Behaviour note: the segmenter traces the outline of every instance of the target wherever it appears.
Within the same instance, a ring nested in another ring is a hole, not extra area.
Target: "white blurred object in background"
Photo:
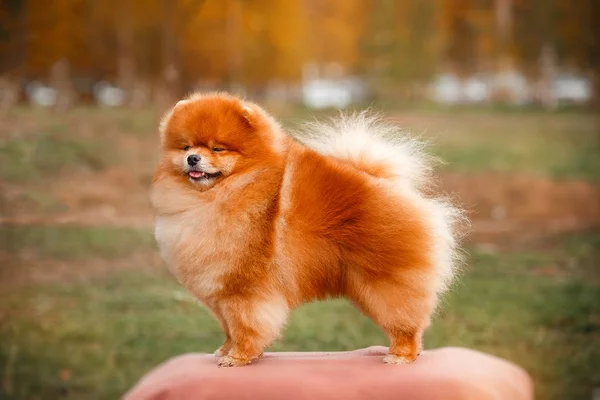
[[[104,106],[114,107],[118,107],[123,105],[125,101],[125,92],[120,88],[113,85],[106,81],[102,81],[95,84],[93,88],[94,97],[97,103]]]
[[[557,75],[552,81],[551,86],[551,94],[558,102],[583,103],[590,101],[592,97],[592,85],[589,79],[578,75],[565,73]]]
[[[325,79],[320,79],[307,82],[303,85],[303,98],[304,104],[311,108],[317,109],[321,109],[333,107],[342,109],[348,107],[352,102],[352,97],[350,88],[341,81],[337,81]]]
[[[346,75],[343,66],[337,63],[331,63],[323,65],[319,65],[315,63],[306,63],[303,68],[302,91],[302,98],[303,102],[307,107],[317,109],[334,108],[343,109],[349,107],[350,105],[364,101],[366,97],[366,90],[364,82],[359,78]]]
[[[32,81],[26,85],[25,92],[30,103],[35,106],[50,107],[54,106],[57,102],[58,92],[55,88],[48,86],[38,81]]]
[[[492,91],[495,96],[502,100],[515,105],[522,105],[527,103],[530,99],[530,89],[529,84],[525,76],[519,72],[515,71],[507,71],[496,74],[491,81]]]
[[[442,74],[436,77],[431,85],[432,96],[435,101],[445,104],[455,104],[461,102],[463,89],[460,80],[455,75],[446,73],[447,74]]]
[[[549,85],[544,86],[543,81],[532,84],[521,72],[513,70],[490,75],[473,75],[463,80],[451,73],[444,73],[437,76],[430,85],[430,95],[433,100],[442,104],[452,104],[502,102],[514,105],[524,105],[532,102],[536,97],[536,87],[538,101],[544,87],[548,87],[547,98],[553,103],[561,103],[583,104],[592,100],[593,90],[591,80],[582,75],[570,73],[559,74],[549,80]]]
[[[464,96],[467,102],[474,103],[484,102],[489,100],[490,93],[489,86],[486,81],[485,77],[479,77],[475,76],[467,79],[464,85]]]

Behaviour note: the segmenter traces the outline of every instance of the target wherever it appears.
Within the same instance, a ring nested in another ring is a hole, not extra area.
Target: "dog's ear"
[[[242,102],[241,105],[241,115],[248,125],[253,128],[256,127],[256,123],[257,111],[250,105],[246,103]]]
[[[159,130],[161,143],[163,143],[164,140],[166,127],[173,114],[177,108],[186,104],[190,102],[190,99],[185,99],[178,101],[174,106],[165,113],[160,122],[159,126]]]

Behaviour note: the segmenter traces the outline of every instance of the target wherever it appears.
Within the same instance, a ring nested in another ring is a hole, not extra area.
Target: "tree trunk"
[[[163,0],[163,21],[162,44],[162,50],[163,68],[161,80],[156,91],[157,103],[160,113],[173,106],[176,101],[181,97],[181,93],[180,72],[178,67],[176,42],[174,36],[175,15],[176,15],[174,7],[179,3],[167,0]]]
[[[75,93],[71,79],[70,66],[68,59],[62,58],[51,67],[51,76],[50,78],[51,84],[57,91],[56,101],[54,105],[54,110],[58,112],[64,112],[70,109],[75,99]]]
[[[243,72],[243,46],[242,42],[243,6],[241,0],[227,0],[227,28],[228,50],[228,78],[229,90],[236,93],[243,95],[245,90],[243,82],[244,81]]]
[[[556,68],[556,60],[554,50],[550,44],[545,44],[542,50],[540,60],[540,66],[541,76],[539,90],[540,101],[543,106],[553,109],[557,107],[557,102],[552,90],[552,81],[554,77]]]
[[[117,34],[118,48],[117,84],[125,93],[125,104],[130,106],[136,78],[136,69],[134,51],[134,33],[131,25],[130,18],[131,13],[130,6],[130,1],[122,0],[120,2],[118,18],[118,30]]]

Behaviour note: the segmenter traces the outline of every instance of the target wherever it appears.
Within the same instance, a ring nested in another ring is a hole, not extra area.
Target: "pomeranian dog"
[[[420,353],[422,333],[429,324],[439,296],[447,287],[453,275],[457,247],[454,224],[461,213],[447,202],[427,195],[429,163],[418,143],[396,128],[367,113],[343,117],[328,124],[311,123],[297,139],[287,135],[273,118],[257,105],[223,93],[194,94],[177,104],[161,121],[161,159],[153,180],[151,198],[156,214],[155,234],[162,256],[177,279],[215,315],[224,330],[226,341],[215,353],[222,367],[246,365],[259,358],[267,346],[279,336],[291,310],[306,302],[344,296],[383,329],[390,339],[389,353],[383,362],[394,364],[412,363]]]

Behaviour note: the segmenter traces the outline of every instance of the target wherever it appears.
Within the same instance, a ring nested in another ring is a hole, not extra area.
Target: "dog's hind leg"
[[[360,291],[355,291],[352,299],[359,308],[377,324],[381,327],[388,336],[390,340],[389,354],[384,358],[384,363],[397,364],[411,363],[416,360],[422,349],[422,337],[424,330],[430,325],[430,318],[435,306],[436,301],[435,294],[425,288],[414,287],[414,281],[410,287],[400,282],[393,283],[389,281],[377,283],[371,282],[362,285]]]

